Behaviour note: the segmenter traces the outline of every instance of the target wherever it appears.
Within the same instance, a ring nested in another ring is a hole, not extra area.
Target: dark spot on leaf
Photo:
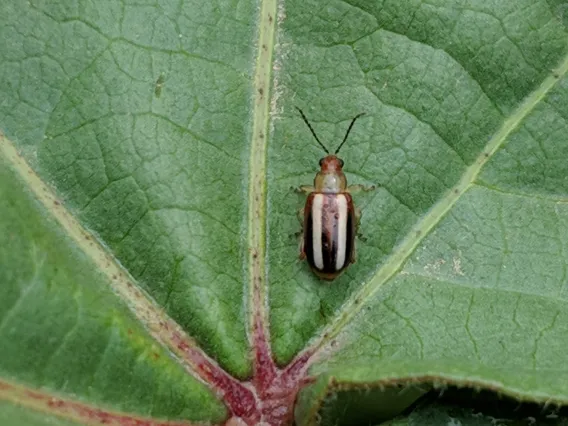
[[[164,83],[164,76],[161,74],[158,78],[155,84],[155,88],[154,92],[156,97],[159,98],[161,95],[162,88]]]
[[[53,398],[52,398],[47,401],[48,406],[51,407],[59,408],[65,405],[65,403],[61,400]]]

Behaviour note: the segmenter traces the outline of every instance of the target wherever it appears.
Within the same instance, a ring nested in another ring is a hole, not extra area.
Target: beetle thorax
[[[344,192],[347,186],[346,177],[342,172],[332,172],[330,173],[318,172],[314,180],[314,186],[316,192],[330,193],[337,193]]]

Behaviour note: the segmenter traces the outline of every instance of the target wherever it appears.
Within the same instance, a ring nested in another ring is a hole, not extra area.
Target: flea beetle
[[[306,259],[310,267],[319,278],[330,281],[339,276],[347,266],[355,261],[355,238],[361,214],[355,207],[350,193],[361,190],[372,190],[375,186],[367,188],[360,185],[347,186],[347,181],[342,169],[344,163],[337,155],[347,138],[356,120],[365,113],[359,114],[353,118],[339,147],[332,154],[319,139],[302,110],[297,108],[312,134],[327,155],[319,161],[320,171],[316,174],[313,186],[300,186],[298,190],[308,194],[304,209],[301,212],[303,227],[300,252],[300,259]]]

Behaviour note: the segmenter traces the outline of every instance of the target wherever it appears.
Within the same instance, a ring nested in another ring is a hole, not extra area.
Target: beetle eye
[[[323,165],[324,159],[325,158],[321,158],[319,161],[319,166],[321,167]]]
[[[340,166],[343,167],[344,166],[344,162],[341,158],[339,161],[340,162]]]

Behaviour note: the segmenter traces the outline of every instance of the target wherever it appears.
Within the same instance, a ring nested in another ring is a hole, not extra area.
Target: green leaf
[[[98,267],[71,239],[46,212],[21,181],[12,172],[4,157],[0,165],[0,209],[3,213],[0,225],[0,246],[2,294],[0,306],[1,378],[9,382],[19,382],[33,388],[38,387],[57,390],[65,394],[78,395],[80,399],[96,405],[110,406],[118,410],[159,417],[221,420],[225,414],[222,406],[205,386],[186,374],[161,346],[152,341],[146,332],[112,291]],[[0,394],[17,402],[22,392],[12,386],[7,389],[0,382]],[[53,204],[51,209],[57,209],[59,205]]]
[[[420,426],[426,424],[434,426],[443,425],[484,426],[492,425],[495,426],[524,426],[533,424],[554,425],[562,426],[568,424],[567,420],[554,415],[537,419],[533,417],[528,417],[521,419],[517,415],[513,418],[509,418],[502,416],[497,417],[485,414],[481,412],[447,405],[436,404],[426,407],[422,407],[414,411],[405,418],[400,418],[388,423],[389,426]]]
[[[193,422],[271,424],[332,422],[355,412],[361,422],[374,424],[397,415],[432,386],[456,385],[488,390],[521,400],[564,405],[568,403],[567,339],[568,143],[568,6],[561,0],[464,1],[333,0],[243,1],[44,2],[34,1],[0,3],[0,155],[0,400],[7,419],[17,424],[40,424],[39,412],[64,423],[128,423],[181,425]],[[378,190],[355,195],[355,204],[363,209],[356,263],[332,283],[319,281],[298,258],[296,213],[306,200],[289,189],[312,182],[322,152],[293,107],[303,108],[323,143],[335,150],[354,115],[363,112],[341,152],[349,183],[378,186]]]
[[[80,424],[62,419],[46,417],[45,414],[25,409],[25,408],[10,404],[6,402],[0,402],[0,421],[4,424],[23,426],[77,426]]]

